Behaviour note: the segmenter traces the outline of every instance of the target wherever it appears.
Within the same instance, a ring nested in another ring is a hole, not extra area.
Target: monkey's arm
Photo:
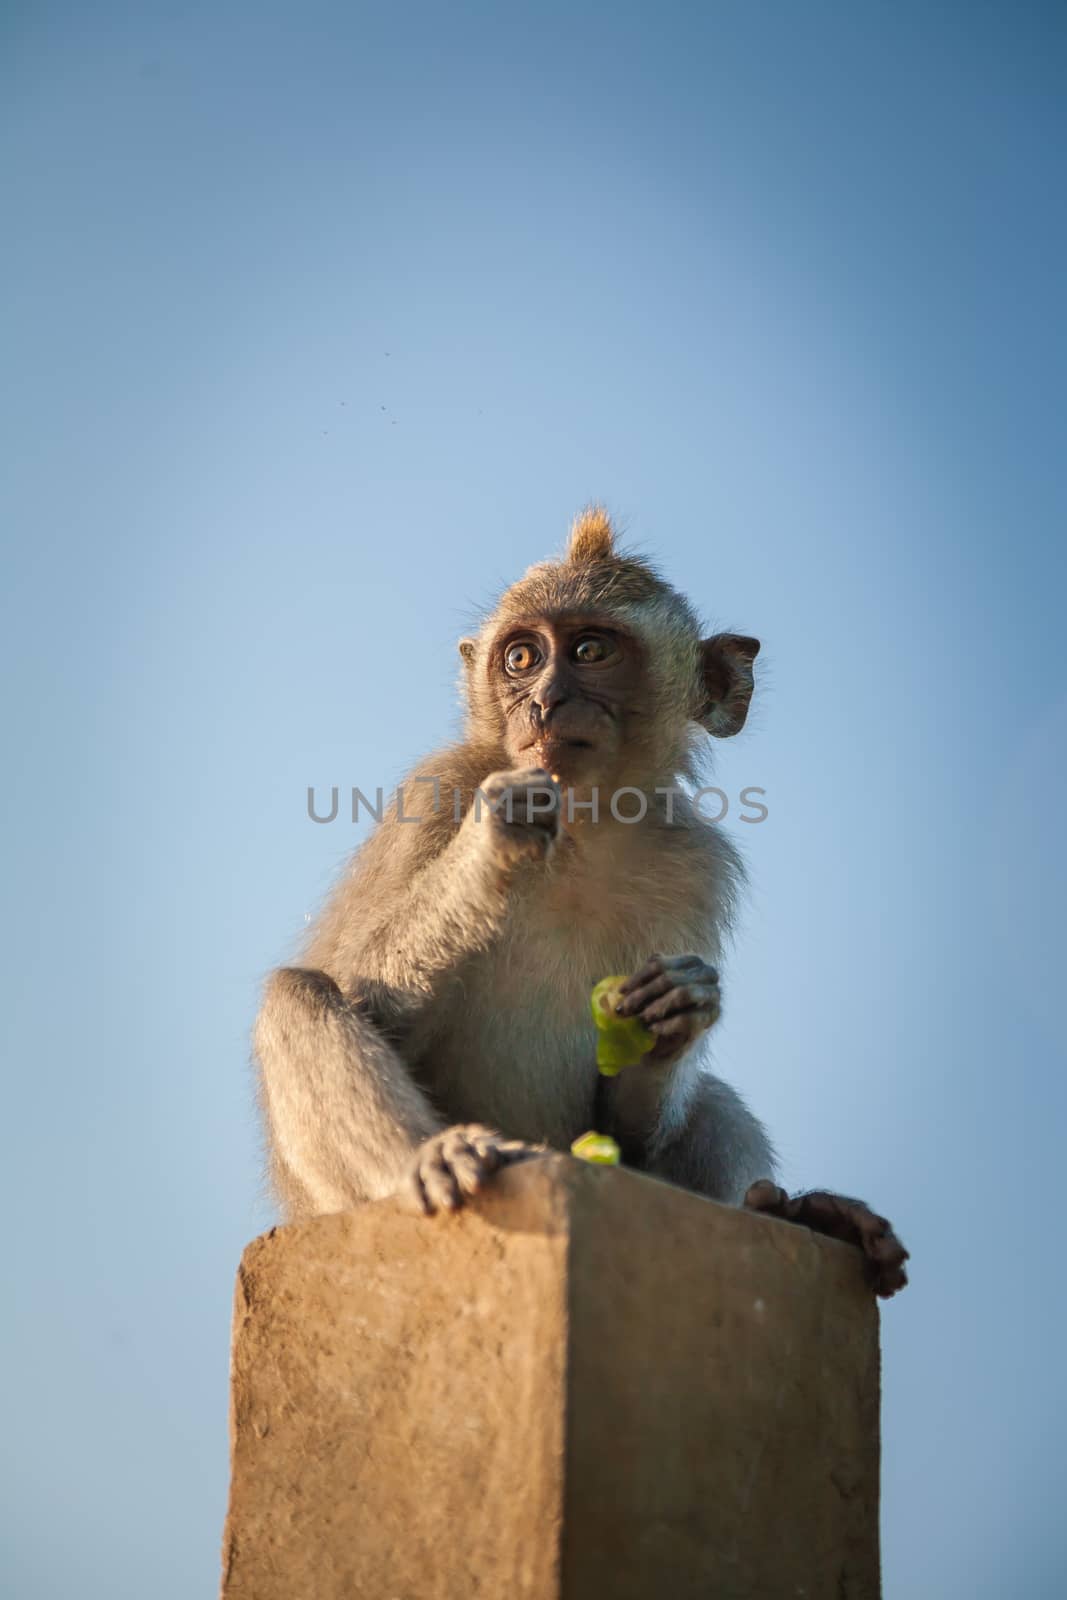
[[[548,775],[532,768],[479,777],[486,806],[470,807],[458,825],[410,780],[404,787],[405,802],[418,822],[385,819],[357,857],[353,874],[329,906],[305,953],[307,964],[330,972],[345,992],[354,976],[371,981],[365,999],[375,1020],[392,1031],[423,1012],[466,958],[488,947],[505,928],[514,882],[531,863],[543,861],[558,831],[558,796],[553,789],[551,810],[537,809],[536,794],[545,795]]]
[[[511,881],[526,862],[544,858],[558,827],[558,805],[549,818],[528,805],[530,789],[544,790],[545,774],[495,774],[485,780],[485,792],[511,796],[505,813],[469,814],[442,850],[416,826],[373,836],[358,869],[328,909],[306,952],[309,966],[279,970],[269,982],[255,1033],[271,1140],[275,1183],[291,1216],[333,1211],[395,1191],[408,1172],[417,1201],[425,1210],[447,1209],[475,1190],[501,1162],[522,1157],[524,1149],[477,1126],[449,1130],[409,1072],[411,1028],[467,954],[484,946],[505,922]]]
[[[425,1003],[438,995],[442,980],[453,974],[465,958],[488,946],[504,927],[508,907],[510,879],[482,846],[470,815],[444,850],[412,878],[390,908],[388,916],[374,926],[367,942],[368,951],[373,951],[375,976],[383,983]]]

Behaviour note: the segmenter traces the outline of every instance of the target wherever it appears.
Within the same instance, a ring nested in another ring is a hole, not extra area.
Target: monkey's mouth
[[[594,746],[592,741],[582,738],[563,737],[556,735],[543,735],[532,740],[524,749],[547,755],[579,750],[593,750]]]

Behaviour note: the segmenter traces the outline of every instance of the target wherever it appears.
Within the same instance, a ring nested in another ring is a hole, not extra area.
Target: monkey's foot
[[[545,1153],[540,1147],[509,1139],[481,1125],[455,1125],[425,1141],[418,1149],[403,1186],[419,1211],[426,1215],[459,1209],[465,1199],[478,1193],[501,1167]]]
[[[910,1256],[886,1219],[874,1213],[861,1201],[822,1191],[813,1191],[790,1198],[784,1190],[767,1178],[750,1185],[743,1202],[746,1208],[806,1226],[817,1232],[859,1246],[864,1253],[867,1277],[879,1296],[888,1298],[908,1283],[903,1264]]]

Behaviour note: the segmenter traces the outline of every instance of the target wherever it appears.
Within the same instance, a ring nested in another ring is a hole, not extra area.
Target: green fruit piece
[[[619,1165],[621,1157],[620,1148],[616,1141],[609,1136],[599,1134],[594,1131],[589,1131],[573,1142],[571,1146],[571,1153],[580,1159],[594,1164],[609,1165]]]
[[[655,1036],[638,1017],[618,1017],[615,1008],[623,998],[620,987],[626,980],[625,974],[605,977],[593,989],[591,999],[592,1014],[598,1030],[597,1043],[597,1068],[604,1076],[614,1076],[623,1068],[637,1064],[656,1044]]]

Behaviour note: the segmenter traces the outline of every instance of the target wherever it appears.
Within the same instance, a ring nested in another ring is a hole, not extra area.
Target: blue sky
[[[599,497],[712,621],[761,636],[757,705],[747,731],[719,754],[721,786],[767,788],[767,823],[726,822],[749,855],[753,893],[725,978],[718,1064],[772,1127],[789,1183],[862,1192],[896,1221],[914,1254],[912,1287],[884,1311],[884,1568],[888,1600],[1059,1596],[1067,1580],[1062,1514],[1060,1201],[1067,1035],[1062,1004],[1064,661],[1064,9],[1057,5],[141,5],[9,5],[2,24],[5,435],[3,649],[9,655],[5,1056],[9,1155],[5,1562],[20,1600],[214,1594],[225,1492],[227,1356],[232,1278],[243,1243],[272,1220],[262,1187],[247,1038],[262,974],[287,954],[361,830],[307,821],[306,785],[387,785],[457,722],[455,641],[497,589],[561,542],[575,509]]]

